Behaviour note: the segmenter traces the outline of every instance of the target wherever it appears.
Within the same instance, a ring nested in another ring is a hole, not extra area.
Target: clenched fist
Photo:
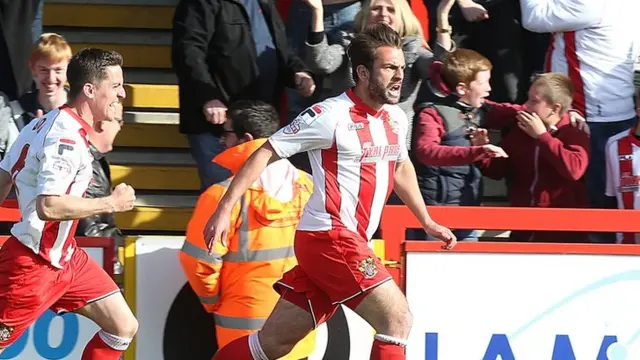
[[[434,222],[433,222],[428,225],[425,228],[426,233],[440,240],[444,243],[441,249],[450,250],[456,246],[457,242],[457,238],[449,228],[445,227]]]
[[[110,202],[113,206],[115,212],[124,212],[133,209],[136,198],[134,189],[131,186],[124,183],[120,183],[120,184],[116,186],[109,198],[110,198]]]

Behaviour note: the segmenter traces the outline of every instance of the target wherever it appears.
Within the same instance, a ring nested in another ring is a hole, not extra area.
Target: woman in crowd
[[[451,40],[451,28],[448,21],[449,12],[455,0],[441,0],[438,9],[437,24],[438,32],[436,46],[433,51],[428,46],[422,33],[420,22],[413,13],[407,1],[403,0],[370,0],[360,11],[356,16],[353,31],[341,31],[336,39],[330,44],[324,30],[322,0],[304,0],[312,8],[312,19],[310,31],[307,40],[305,62],[316,75],[324,76],[320,99],[338,95],[354,85],[351,69],[346,50],[355,33],[361,31],[371,24],[384,23],[396,30],[404,38],[404,52],[406,65],[399,106],[406,112],[409,123],[409,130],[413,119],[413,105],[421,79],[427,78],[427,71],[433,59],[443,57],[448,52],[452,51],[454,46]],[[411,132],[408,133],[407,143],[410,148]]]

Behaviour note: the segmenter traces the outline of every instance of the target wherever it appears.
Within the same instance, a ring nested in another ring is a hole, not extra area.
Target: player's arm
[[[319,105],[315,105],[302,113],[288,125],[281,129],[270,137],[267,142],[252,154],[236,175],[230,185],[204,229],[204,236],[211,253],[215,241],[225,241],[229,220],[229,213],[235,204],[249,187],[256,181],[267,165],[282,158],[287,158],[301,152],[317,149],[325,149],[331,147],[334,140],[335,121],[323,115],[328,113]]]
[[[47,221],[57,221],[78,219],[104,213],[110,213],[131,210],[135,199],[134,192],[130,186],[123,184],[118,185],[110,196],[101,198],[87,199],[82,197],[67,194],[82,167],[92,165],[82,163],[82,152],[87,151],[82,138],[78,137],[62,138],[53,136],[45,138],[43,148],[37,154],[40,166],[37,177],[37,186],[36,211],[40,219]]]
[[[220,201],[217,208],[228,213],[240,198],[247,190],[259,177],[265,168],[270,164],[280,159],[268,140],[257,150],[251,155],[233,179],[227,191]]]
[[[437,224],[430,216],[419,188],[415,169],[409,158],[406,141],[399,141],[400,151],[395,168],[394,175],[395,192],[403,202],[417,218],[427,233],[445,242],[444,249],[451,249],[456,243],[456,239],[452,232],[447,228]],[[406,139],[408,128],[408,122],[404,112],[399,112],[395,117],[399,122],[399,139]]]
[[[397,164],[394,176],[395,188],[394,187],[395,192],[398,196],[417,218],[425,229],[435,226],[435,223],[428,213],[425,203],[419,188],[415,169],[410,160],[407,159]]]
[[[116,207],[115,202],[111,200],[111,196],[107,197],[92,199],[88,199],[76,196],[75,195],[38,195],[36,202],[36,209],[39,219],[47,221],[58,221],[79,219],[100,214],[117,212],[118,208]]]
[[[430,216],[426,208],[426,205],[419,189],[416,173],[413,165],[410,160],[406,159],[397,164],[394,176],[395,187],[395,191],[398,196],[417,218],[427,233],[445,242],[444,248],[451,249],[456,243],[456,238],[450,230],[436,223]]]

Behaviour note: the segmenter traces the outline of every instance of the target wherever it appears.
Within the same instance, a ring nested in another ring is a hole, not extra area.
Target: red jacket
[[[436,166],[454,166],[472,164],[488,157],[488,152],[481,146],[457,146],[449,146],[441,145],[441,140],[445,133],[444,121],[434,108],[425,108],[418,115],[417,123],[413,132],[412,153],[416,160],[425,165]],[[488,129],[500,129],[515,124],[515,117],[509,112],[502,109],[508,109],[513,105],[505,103],[497,103],[486,100],[484,106],[486,110],[481,126]],[[439,62],[434,62],[429,69],[429,82],[434,90],[444,97],[451,94],[441,77],[441,69],[443,64]]]
[[[556,126],[557,130],[545,133],[536,140],[515,126],[498,145],[502,147],[510,158],[486,159],[479,162],[483,175],[495,179],[509,178],[511,182],[511,190],[509,195],[511,206],[522,207],[588,208],[587,190],[584,176],[589,162],[589,135],[570,125],[570,117],[567,113]],[[529,232],[512,234],[512,239],[519,241],[554,242],[577,242],[586,241],[586,233]],[[495,107],[494,115],[515,118],[517,111],[521,110],[522,106],[513,105]]]

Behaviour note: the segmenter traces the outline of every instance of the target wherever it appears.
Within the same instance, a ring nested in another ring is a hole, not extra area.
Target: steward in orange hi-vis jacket
[[[187,228],[186,239],[180,255],[180,260],[189,282],[206,310],[213,314],[216,326],[216,332],[219,348],[240,337],[259,330],[274,307],[279,297],[272,286],[287,271],[296,266],[293,244],[295,231],[304,207],[311,194],[313,186],[310,175],[297,169],[287,160],[280,160],[269,165],[259,178],[244,195],[232,211],[226,245],[217,244],[212,255],[208,254],[203,235],[203,229],[231,181],[229,179],[208,188],[200,197]],[[257,139],[229,148],[215,158],[214,162],[236,173],[253,152],[267,140]],[[299,359],[307,357],[313,350],[315,343],[314,331],[282,359]]]

